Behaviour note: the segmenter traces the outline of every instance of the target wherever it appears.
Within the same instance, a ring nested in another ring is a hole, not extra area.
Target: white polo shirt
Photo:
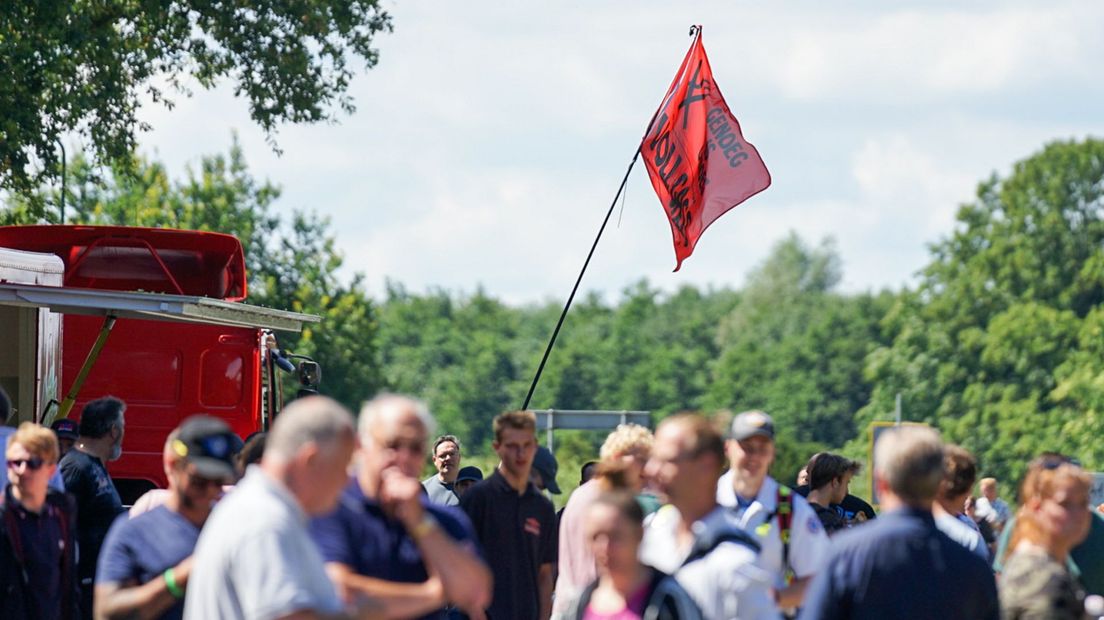
[[[774,576],[774,587],[780,588],[784,587],[785,568],[782,564],[783,548],[777,514],[766,524],[767,518],[777,510],[779,484],[770,476],[766,477],[755,499],[748,507],[741,510],[738,506],[733,484],[733,473],[730,469],[718,480],[717,499],[719,504],[733,509],[740,524],[745,531],[756,535],[762,546],[758,563]],[[788,566],[798,578],[808,577],[817,573],[826,565],[829,549],[829,540],[814,510],[805,499],[795,492],[790,493],[794,513],[790,526],[790,541],[788,555]]]
[[[673,506],[667,505],[654,514],[645,530],[640,552],[642,562],[673,576],[699,607],[703,618],[714,620],[777,620],[781,617],[769,593],[771,575],[756,563],[756,551],[745,544],[731,541],[721,542],[707,555],[684,565],[691,551],[691,547],[678,547],[677,528],[682,516]],[[714,528],[735,527],[735,522],[729,510],[719,506],[693,525],[692,530],[699,535]]]

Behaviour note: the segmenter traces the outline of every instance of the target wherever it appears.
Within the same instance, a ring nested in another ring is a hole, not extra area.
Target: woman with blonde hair
[[[1070,463],[1046,461],[1030,467],[1022,485],[1020,496],[1021,506],[1017,514],[1010,544],[1011,553],[1004,563],[1000,584],[1000,597],[1003,617],[1012,620],[1035,618],[1060,619],[1084,619],[1084,592],[1067,568],[1068,553],[1087,536],[1090,524],[1089,497],[1091,478],[1084,470]]]

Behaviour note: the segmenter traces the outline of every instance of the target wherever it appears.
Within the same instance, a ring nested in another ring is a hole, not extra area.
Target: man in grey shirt
[[[327,574],[318,550],[306,529],[307,518],[332,511],[348,479],[347,469],[357,443],[351,415],[339,403],[319,395],[295,400],[282,411],[268,436],[265,454],[259,466],[251,466],[242,481],[217,505],[198,539],[185,599],[185,619],[262,620],[285,618],[348,618]],[[367,618],[373,611],[360,606],[352,617]]]
[[[461,453],[461,447],[459,439],[452,435],[442,435],[435,440],[433,448],[433,461],[438,473],[421,482],[431,501],[436,504],[448,506],[459,506],[459,498],[454,489],[457,477],[460,469]]]

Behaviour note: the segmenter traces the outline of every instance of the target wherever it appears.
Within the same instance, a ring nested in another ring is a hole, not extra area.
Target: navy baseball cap
[[[556,475],[558,471],[558,464],[556,459],[552,452],[546,447],[539,445],[531,467],[539,472],[541,476],[546,489],[553,494],[559,494],[562,492],[556,481]]]
[[[51,425],[51,428],[59,438],[77,439],[79,437],[78,424],[73,420],[65,418],[55,420]]]
[[[484,478],[482,471],[478,467],[472,466],[465,466],[459,470],[456,482],[467,481],[482,481]]]
[[[197,473],[204,477],[232,482],[237,478],[234,463],[235,450],[241,442],[225,422],[217,418],[203,415],[189,417],[180,427],[177,439],[173,441],[172,449],[179,456],[194,464]]]

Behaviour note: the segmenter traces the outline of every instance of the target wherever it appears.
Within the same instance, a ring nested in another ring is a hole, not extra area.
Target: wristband
[[[170,567],[164,571],[163,576],[162,574],[167,589],[172,596],[177,599],[182,599],[184,596],[184,591],[179,586],[176,581],[173,568]]]
[[[409,533],[412,539],[416,541],[423,537],[436,527],[438,524],[435,518],[428,513],[425,513],[423,517],[419,522]]]

